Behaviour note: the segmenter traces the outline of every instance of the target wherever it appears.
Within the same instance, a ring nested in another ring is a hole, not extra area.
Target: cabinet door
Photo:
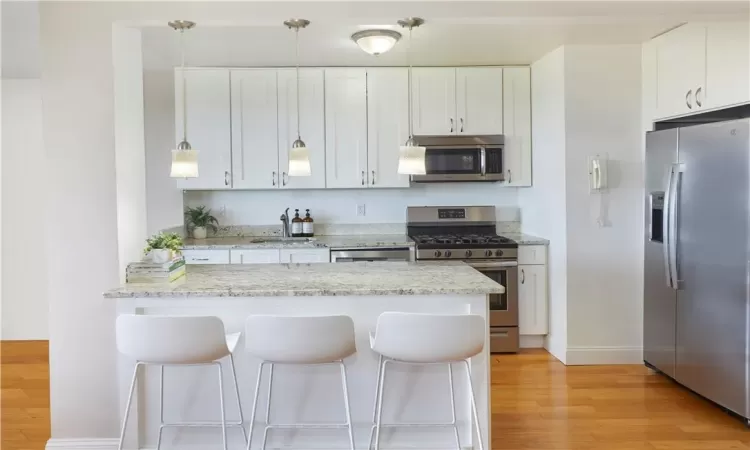
[[[504,156],[505,184],[513,186],[532,186],[531,114],[530,67],[520,67],[518,68],[505,68],[503,74],[503,126],[505,139]]]
[[[270,69],[231,70],[232,150],[232,187],[236,189],[271,189],[278,186],[278,164],[277,75],[276,70]]]
[[[456,89],[457,121],[456,126],[457,134],[480,135],[494,135],[503,134],[503,68],[491,67],[465,67],[456,69]]]
[[[709,24],[707,28],[706,69],[705,108],[718,108],[743,103],[750,101],[750,21],[726,22]]]
[[[330,251],[326,248],[317,248],[313,249],[280,249],[280,259],[281,263],[326,263],[330,262]]]
[[[412,101],[413,131],[415,135],[451,135],[457,133],[456,122],[456,91],[455,68],[414,68],[412,72]]]
[[[367,184],[367,96],[366,69],[351,68],[345,69],[325,69],[325,116],[326,188],[365,188]]]
[[[182,253],[186,264],[230,264],[230,257],[229,250],[183,250]]]
[[[280,262],[280,256],[279,249],[249,249],[245,250],[230,250],[230,256],[231,264],[274,264]]]
[[[279,121],[278,126],[279,134],[278,147],[280,178],[279,184],[282,189],[300,189],[325,188],[325,176],[324,73],[323,69],[311,68],[300,69],[300,135],[310,151],[311,171],[311,176],[301,177],[288,177],[288,164],[289,152],[293,143],[297,138],[296,73],[295,69],[282,69],[278,71],[278,100],[279,108],[278,115]]]
[[[702,99],[705,89],[706,65],[706,27],[698,24],[687,24],[659,37],[657,47],[657,117],[662,118],[695,112],[700,109],[696,97],[696,92],[701,89],[698,100],[702,103]]]
[[[518,265],[518,279],[519,291],[518,299],[519,305],[519,334],[524,335],[546,335],[548,331],[547,304],[547,290],[546,269],[546,265]]]
[[[177,184],[182,189],[226,189],[231,187],[231,142],[230,119],[230,81],[228,69],[185,69],[185,92],[187,108],[187,138],[193,149],[198,150],[198,164],[199,178],[178,179]],[[181,69],[175,69],[175,147],[183,138],[183,79]]]
[[[408,69],[400,68],[372,68],[367,70],[367,89],[368,93],[367,108],[367,133],[368,140],[367,165],[369,185],[372,188],[383,188],[410,187],[409,176],[398,173],[399,148],[408,138]]]

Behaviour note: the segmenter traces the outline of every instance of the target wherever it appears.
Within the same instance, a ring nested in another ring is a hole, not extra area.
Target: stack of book
[[[130,263],[126,269],[126,283],[162,283],[174,281],[185,275],[186,270],[185,261],[182,255],[178,255],[173,259],[165,263],[154,263],[150,261],[145,261]]]

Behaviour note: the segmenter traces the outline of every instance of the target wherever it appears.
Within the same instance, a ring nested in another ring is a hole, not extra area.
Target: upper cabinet
[[[238,189],[272,189],[279,185],[278,129],[277,124],[277,71],[266,69],[245,69],[231,71],[232,162],[232,187]]]
[[[532,186],[532,174],[531,165],[532,159],[531,136],[531,83],[529,67],[504,68],[503,95],[503,124],[505,144],[504,151],[505,184],[512,186]]]
[[[744,103],[750,101],[750,84],[747,80],[750,76],[750,28],[747,21],[739,22],[689,23],[654,39],[656,55],[656,93],[655,120],[694,113]]]
[[[183,189],[231,189],[232,180],[231,153],[230,92],[230,82],[229,71],[222,69],[186,69],[184,76],[184,91],[187,107],[187,138],[193,149],[198,150],[199,178],[177,179],[178,186]],[[176,69],[175,77],[175,147],[183,138],[183,113],[185,106],[183,102],[183,75],[181,69]]]
[[[281,172],[280,185],[281,189],[301,189],[324,188],[326,182],[325,165],[324,78],[324,70],[316,68],[302,68],[300,72],[299,88],[300,92],[300,109],[299,113],[300,131],[300,136],[309,150],[311,167],[311,176],[301,177],[288,177],[288,159],[292,144],[297,138],[297,125],[298,115],[296,102],[297,82],[295,69],[278,69],[278,131],[279,135],[278,146],[278,154],[279,168]]]
[[[503,133],[503,68],[491,67],[464,67],[460,68],[414,68],[412,76],[412,87],[414,130],[415,135],[454,135],[461,134],[486,135]]]

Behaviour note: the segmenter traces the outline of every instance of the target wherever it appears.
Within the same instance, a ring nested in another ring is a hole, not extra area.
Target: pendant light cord
[[[181,28],[180,33],[181,63],[182,85],[183,107],[183,142],[187,142],[187,94],[186,85],[185,62],[185,57],[184,34],[185,30]]]
[[[295,52],[296,56],[296,106],[297,132],[298,135],[297,139],[301,141],[300,132],[300,94],[299,55],[299,26],[295,30],[295,40],[296,48]]]
[[[409,125],[408,129],[409,139],[413,139],[412,120],[413,122],[412,113],[412,67],[410,55],[411,55],[412,35],[412,25],[409,28],[409,42],[407,48],[407,62],[409,66],[408,75],[408,113]]]

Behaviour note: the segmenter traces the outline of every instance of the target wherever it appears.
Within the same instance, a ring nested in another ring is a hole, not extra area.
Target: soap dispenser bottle
[[[306,213],[305,217],[302,222],[303,230],[303,236],[308,237],[314,237],[314,222],[310,214],[310,210],[306,208]]]
[[[291,230],[292,237],[303,237],[303,224],[302,220],[299,215],[299,209],[295,209],[295,215],[292,221],[292,232]]]

